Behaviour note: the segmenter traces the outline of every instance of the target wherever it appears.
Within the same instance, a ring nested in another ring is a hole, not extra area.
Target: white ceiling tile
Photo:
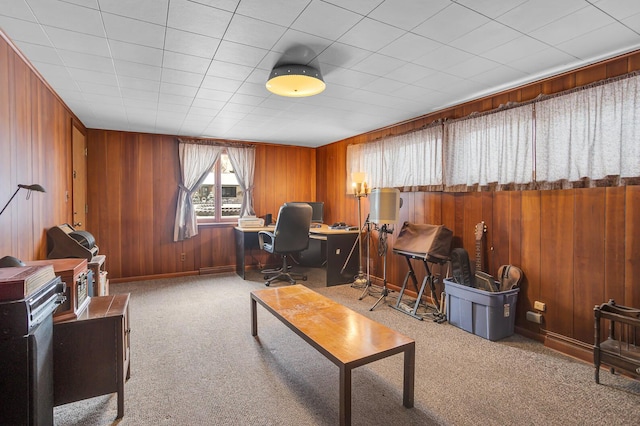
[[[286,29],[285,27],[236,14],[232,19],[225,34],[225,39],[234,42],[242,44],[249,45],[265,49],[270,49],[280,38],[284,33]]]
[[[5,16],[0,16],[0,29],[10,35],[12,40],[16,42],[25,42],[47,46],[53,46],[49,39],[43,28],[38,24],[17,19]]]
[[[220,39],[184,31],[179,30],[172,28],[167,28],[164,43],[164,48],[167,50],[184,54],[203,57],[211,59],[215,53],[220,43]]]
[[[209,59],[196,56],[186,55],[180,53],[165,51],[163,58],[163,67],[177,70],[186,71],[193,73],[202,74],[206,73],[211,62]]]
[[[386,24],[379,22],[369,18],[364,18],[343,35],[339,40],[341,43],[372,51],[377,51],[395,40],[406,32]]]
[[[218,90],[226,92],[234,92],[241,86],[242,82],[237,80],[207,75],[204,79],[201,86],[204,88]]]
[[[107,57],[93,55],[85,53],[70,51],[59,49],[56,52],[67,67],[90,70],[97,71],[107,71],[112,73],[114,72],[114,68],[112,59]]]
[[[199,99],[205,99],[217,101],[222,102],[227,102],[233,95],[233,91],[229,92],[230,91],[218,90],[214,89],[200,88],[198,91],[196,98]]]
[[[220,9],[230,12],[232,12],[236,10],[240,1],[241,0],[188,0],[206,5]]]
[[[521,4],[529,0],[503,0],[499,1],[495,0],[454,0],[459,4],[463,5],[468,8],[493,19],[505,13]]]
[[[33,62],[38,62],[47,63],[55,65],[64,66],[64,63],[57,50],[50,46],[46,46],[24,42],[21,42],[19,47],[22,52]]]
[[[440,42],[447,43],[460,37],[470,31],[490,21],[488,18],[464,7],[452,2],[450,5],[433,16],[420,25],[413,29],[413,32]]]
[[[56,48],[109,57],[110,53],[107,41],[105,38],[52,27],[46,26],[44,28],[51,41]]]
[[[449,5],[451,0],[412,1],[402,0],[386,0],[369,14],[369,17],[406,30],[412,29]]]
[[[221,41],[219,48],[214,57],[215,60],[253,67],[257,65],[267,53],[267,50],[259,48],[226,41]]]
[[[142,64],[121,60],[114,60],[114,64],[118,75],[158,81],[160,81],[161,75],[161,68],[152,65]]]
[[[351,68],[353,70],[362,72],[368,74],[379,76],[383,76],[408,63],[395,58],[394,58],[374,53]]]
[[[160,87],[160,92],[163,93],[176,95],[183,96],[187,96],[191,97],[195,96],[198,90],[197,88],[190,86],[183,85],[164,82],[161,82]]]
[[[70,74],[76,81],[81,82],[88,82],[93,84],[106,85],[117,87],[118,85],[117,79],[115,73],[102,72],[68,67],[68,70]]]
[[[510,27],[527,34],[539,28],[576,11],[584,7],[586,3],[584,0],[564,0],[560,1],[554,0],[536,0],[522,3],[497,18],[498,21]]]
[[[319,54],[318,59],[320,63],[333,65],[338,67],[347,68],[359,62],[363,59],[371,54],[369,51],[341,43],[334,43],[325,50]]]
[[[640,13],[640,3],[636,0],[600,0],[592,2],[595,6],[614,17],[616,20],[621,20]]]
[[[166,105],[171,105],[190,106],[193,101],[193,96],[176,95],[167,93],[160,92],[159,97],[159,103]]]
[[[164,82],[188,85],[186,86],[200,87],[205,76],[204,74],[178,70],[167,68],[163,68],[162,72],[161,81]]]
[[[508,64],[513,61],[548,48],[548,45],[526,35],[524,35],[503,44],[483,53],[482,56],[493,61],[505,64]]]
[[[120,89],[123,99],[136,99],[148,101],[153,101],[157,106],[158,96],[158,92],[154,92],[142,90],[131,88],[121,88]]]
[[[413,61],[415,63],[430,68],[438,70],[445,70],[450,67],[472,58],[476,55],[471,54],[450,46],[443,46]]]
[[[595,60],[601,59],[617,49],[622,53],[640,48],[640,34],[636,33],[625,26],[616,22],[607,26],[596,29],[581,36],[572,39],[564,43],[558,44],[558,48],[580,59]]]
[[[407,84],[397,81],[382,77],[377,79],[366,85],[362,87],[362,90],[371,91],[377,93],[381,93],[389,95],[393,95],[396,91],[405,86]]]
[[[222,38],[227,27],[233,15],[227,11],[186,0],[171,0],[169,8],[169,16],[167,20],[167,26],[172,28],[204,35],[215,38]]]
[[[499,64],[490,60],[477,56],[448,68],[447,72],[455,76],[467,79],[472,78],[476,74],[485,72],[497,68]]]
[[[640,13],[635,15],[634,15],[627,18],[622,21],[622,23],[637,33],[640,34]]]
[[[107,96],[112,97],[113,99],[122,99],[118,96],[119,92],[116,86],[109,84],[106,85],[89,82],[82,81],[78,81],[77,83],[83,93],[96,95]],[[116,102],[121,103],[121,100]]]
[[[160,81],[151,80],[125,76],[120,74],[118,77],[118,81],[121,88],[129,88],[147,91],[154,92],[158,92],[160,87]]]
[[[540,78],[555,74],[566,65],[574,64],[578,62],[576,58],[554,47],[549,48],[536,52],[534,52],[520,59],[513,61],[508,65],[518,70],[525,72],[533,77],[539,76]]]
[[[338,6],[356,13],[362,15],[367,15],[384,0],[320,0],[321,1]],[[314,2],[320,1],[318,0],[314,0]]]
[[[444,45],[428,38],[412,33],[406,33],[378,51],[383,54],[407,61],[412,61]]]
[[[272,50],[283,54],[278,57],[284,60],[291,60],[297,63],[307,63],[315,58],[319,54],[330,46],[331,41],[314,35],[291,29],[287,29],[279,40],[273,45]]]
[[[213,60],[207,72],[208,76],[225,78],[234,80],[243,81],[247,79],[253,70],[253,68],[247,66],[241,65]]]
[[[327,85],[332,84],[337,84],[348,87],[355,88],[359,88],[369,83],[377,78],[375,75],[365,73],[350,69],[346,69],[338,68],[329,75],[325,75],[325,81]]]
[[[64,28],[70,31],[99,36],[104,36],[104,32],[100,13],[98,10],[81,6],[63,1],[53,0],[28,0],[28,4],[40,24],[52,27]],[[68,19],[71,15],[74,19]]]
[[[114,40],[110,40],[109,43],[113,59],[139,63],[159,67],[162,65],[163,51],[160,49]]]
[[[0,15],[26,21],[36,22],[37,21],[32,11],[28,6],[26,2],[22,1],[10,0],[0,0]]]
[[[287,27],[291,24],[310,2],[310,0],[269,0],[268,2],[263,0],[245,0],[240,3],[237,9],[237,13],[246,16]]]
[[[531,36],[550,45],[556,45],[580,36],[595,29],[608,25],[614,22],[613,18],[599,10],[592,7],[585,7],[568,16],[561,18],[530,33]]]
[[[302,13],[290,27],[294,29],[321,37],[331,39],[336,39],[347,31],[363,18],[362,16],[331,4],[319,1],[313,1]]]
[[[418,80],[422,79],[435,72],[434,70],[412,63],[405,63],[405,64],[397,68],[386,74],[386,77],[394,80],[406,83],[411,84]]]
[[[111,14],[105,13],[102,15],[107,37],[112,40],[126,41],[130,43],[155,48],[163,48],[164,44],[165,28],[164,26]]]
[[[199,98],[195,98],[190,106],[194,108],[199,108],[211,110],[219,110],[223,108],[227,101],[222,101],[211,99]]]
[[[490,21],[485,24],[465,34],[459,38],[451,42],[450,45],[464,51],[476,54],[481,54],[520,37],[521,33],[495,21]]]
[[[524,81],[530,78],[526,73],[507,66],[502,65],[477,74],[473,76],[472,80],[480,83],[487,87],[498,87],[502,88],[515,87],[514,82]]]
[[[137,0],[133,1],[111,0],[99,0],[100,8],[103,12],[107,12],[118,15],[125,16],[135,19],[161,25],[166,24],[167,20],[169,0]]]

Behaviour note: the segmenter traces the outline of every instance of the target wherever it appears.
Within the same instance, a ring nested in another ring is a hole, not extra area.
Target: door
[[[73,175],[73,222],[72,226],[77,230],[85,230],[86,220],[86,215],[88,211],[87,200],[87,151],[86,136],[73,124],[72,129]]]

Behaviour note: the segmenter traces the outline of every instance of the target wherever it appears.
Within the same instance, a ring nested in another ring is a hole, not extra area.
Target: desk
[[[342,268],[358,236],[358,230],[345,230],[331,229],[328,225],[324,224],[317,228],[310,229],[310,250],[319,250],[326,272],[326,285],[331,286],[351,282],[358,271],[358,247],[356,246],[345,271],[341,273]],[[253,249],[259,249],[258,232],[262,230],[273,231],[274,226],[264,227],[244,228],[236,226],[234,230],[236,245],[236,273],[245,280],[246,262],[246,251]],[[306,257],[303,252],[302,257]]]
[[[415,342],[414,340],[347,308],[301,285],[261,290],[251,291],[251,336],[258,336],[257,317],[257,302],[318,351],[339,367],[339,401],[340,425],[351,425],[351,404],[352,382],[351,373],[354,368],[400,353],[404,353],[403,394],[403,405],[408,408],[412,408],[414,404]]]

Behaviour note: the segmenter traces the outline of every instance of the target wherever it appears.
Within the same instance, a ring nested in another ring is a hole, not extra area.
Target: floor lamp
[[[365,276],[362,263],[362,229],[363,231],[362,223],[361,200],[363,197],[367,197],[367,185],[365,179],[365,173],[359,172],[355,172],[350,176],[352,176],[354,196],[357,198],[358,206],[358,221],[359,225],[358,240],[359,253],[358,258],[358,266],[359,264],[358,274],[355,278],[352,287],[356,287],[358,288],[363,287],[367,288],[369,284],[369,279],[368,274]]]
[[[35,184],[29,185],[19,184],[18,187],[5,205],[0,212],[0,215],[4,212],[13,199],[17,194],[20,189],[24,189],[28,190],[27,197],[28,200],[30,197],[31,191],[44,192],[46,192],[44,188],[40,185],[39,184]]]

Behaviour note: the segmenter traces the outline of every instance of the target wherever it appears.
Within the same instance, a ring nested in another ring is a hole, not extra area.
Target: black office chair
[[[258,235],[260,247],[267,252],[280,255],[282,258],[282,268],[272,269],[260,271],[264,274],[265,284],[268,287],[273,281],[280,280],[287,280],[294,285],[297,279],[307,280],[306,274],[292,272],[287,261],[288,256],[298,253],[308,248],[309,244],[309,230],[311,223],[312,213],[312,209],[310,205],[305,203],[287,203],[280,207],[275,227],[273,232],[267,231],[259,231]]]

